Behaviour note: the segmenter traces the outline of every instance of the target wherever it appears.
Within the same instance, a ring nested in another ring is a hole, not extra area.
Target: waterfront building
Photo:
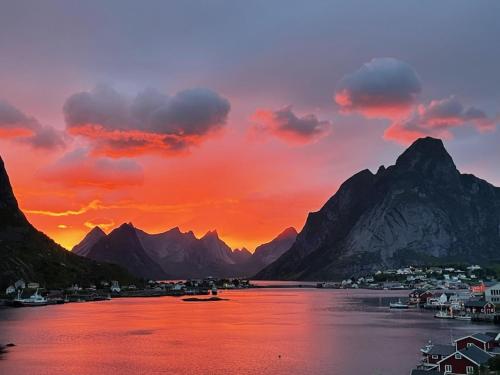
[[[474,333],[476,334],[466,336],[458,339],[454,341],[456,350],[460,350],[471,347],[471,346],[475,346],[480,349],[486,351],[491,351],[498,346],[496,341],[496,337],[489,334],[479,333]]]
[[[18,289],[24,289],[26,286],[25,281],[23,279],[19,279],[21,280],[16,281],[14,285],[15,288]]]
[[[487,301],[496,304],[500,304],[500,283],[496,282],[498,283],[496,283],[485,288],[484,293],[486,302]]]
[[[464,303],[464,308],[467,313],[476,314],[483,314],[490,315],[495,314],[495,306],[493,303],[483,300],[469,300]]]
[[[7,287],[6,290],[5,294],[7,295],[14,294],[16,292],[16,288],[12,285],[11,285]]]
[[[491,355],[474,345],[461,350],[457,350],[453,353],[438,362],[439,371],[444,374],[469,375],[478,373],[481,366],[485,366],[492,357]]]

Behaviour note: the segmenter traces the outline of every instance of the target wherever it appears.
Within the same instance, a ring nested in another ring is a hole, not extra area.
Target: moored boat
[[[453,311],[451,308],[448,312],[448,310],[441,310],[437,312],[434,316],[435,318],[444,319],[454,319]]]
[[[409,307],[410,306],[406,303],[403,303],[400,298],[397,302],[393,302],[389,304],[390,309],[408,309]]]
[[[49,304],[49,303],[48,299],[39,294],[37,289],[34,294],[27,298],[22,298],[21,295],[21,291],[19,291],[18,296],[14,299],[13,304],[13,306],[18,307],[29,307],[44,306]]]

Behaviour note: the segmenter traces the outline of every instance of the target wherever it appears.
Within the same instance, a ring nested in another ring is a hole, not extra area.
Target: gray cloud
[[[281,109],[273,111],[274,110],[261,109],[257,110],[251,118],[256,123],[253,127],[253,131],[262,132],[266,132],[288,141],[298,143],[307,143],[318,139],[328,134],[331,130],[331,123],[328,121],[320,121],[314,114],[310,114],[300,117],[293,113],[291,106],[287,106]]]
[[[104,150],[119,150],[124,153],[131,152],[161,151],[174,152],[187,149],[191,145],[201,142],[203,138],[216,131],[225,125],[230,108],[230,102],[212,90],[202,88],[198,88],[181,91],[172,96],[167,96],[154,89],[148,89],[131,98],[118,92],[111,87],[100,85],[91,91],[74,94],[66,100],[63,108],[67,127],[70,132],[96,140]]]
[[[365,64],[355,72],[342,78],[337,87],[335,95],[335,101],[343,111],[357,111],[369,117],[374,116],[390,117],[395,114],[409,109],[421,91],[421,82],[415,70],[405,62],[392,58],[376,58]]]
[[[0,100],[0,136],[7,138],[12,138],[18,141],[38,149],[52,150],[65,147],[68,138],[65,133],[50,126],[40,124],[36,118],[27,115],[7,102]]]

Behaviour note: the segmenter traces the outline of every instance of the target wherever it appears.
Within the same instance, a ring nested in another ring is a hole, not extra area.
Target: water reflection
[[[154,299],[120,299],[104,302],[60,305],[30,309],[0,310],[0,340],[18,344],[0,364],[0,373],[17,375],[62,374],[256,374],[371,374],[398,375],[406,373],[419,359],[419,348],[430,339],[439,342],[471,332],[488,330],[488,326],[464,322],[445,321],[433,319],[431,314],[417,311],[388,311],[388,301],[406,292],[302,289],[263,289],[221,292],[228,301],[205,303],[191,303],[169,297]]]

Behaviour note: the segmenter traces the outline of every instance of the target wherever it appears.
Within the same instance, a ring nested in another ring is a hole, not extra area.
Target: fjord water
[[[430,339],[441,344],[470,332],[492,330],[491,326],[464,322],[435,320],[430,312],[412,311],[389,311],[387,303],[408,292],[350,290],[292,289],[259,289],[222,291],[221,296],[230,300],[215,302],[186,302],[174,297],[123,299],[90,303],[80,303],[34,308],[0,310],[0,342],[13,342],[17,344],[0,362],[0,374],[13,375],[162,374],[251,374],[278,375],[327,374],[332,375],[365,374],[406,375],[419,359],[419,349]]]

